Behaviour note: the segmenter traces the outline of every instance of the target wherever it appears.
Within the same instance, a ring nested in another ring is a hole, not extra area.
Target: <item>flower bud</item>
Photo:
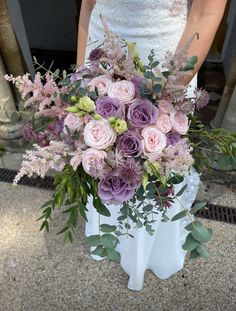
[[[126,121],[121,119],[117,119],[115,122],[114,128],[117,133],[120,134],[124,133],[128,129]]]

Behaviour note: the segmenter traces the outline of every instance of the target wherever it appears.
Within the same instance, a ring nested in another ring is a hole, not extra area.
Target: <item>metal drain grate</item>
[[[54,188],[54,181],[53,177],[47,176],[43,179],[39,177],[31,178],[24,176],[19,182],[20,185],[23,185],[28,186],[41,188],[51,190],[55,189]],[[10,183],[12,183],[18,171],[1,168],[0,169],[0,181]]]
[[[224,222],[234,224],[236,224],[236,208],[227,207],[225,206],[221,206],[213,204],[208,203],[206,208],[198,211],[196,215],[198,217]]]
[[[209,203],[206,208],[201,210],[197,212],[196,216],[201,218],[205,218],[211,220],[219,221],[234,224],[236,224],[236,208],[234,208],[222,206],[211,204]],[[19,184],[23,185],[51,190],[55,189],[53,185],[54,181],[53,177],[47,176],[43,179],[39,178],[41,177],[29,178],[24,176],[20,181]],[[1,168],[0,169],[0,181],[3,182],[12,183],[17,173],[17,171]]]

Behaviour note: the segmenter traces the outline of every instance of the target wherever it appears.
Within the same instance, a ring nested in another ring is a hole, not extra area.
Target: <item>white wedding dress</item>
[[[188,14],[190,3],[184,0],[97,0],[91,16],[89,28],[89,39],[86,51],[86,56],[88,56],[91,50],[103,41],[104,34],[102,24],[99,15],[101,14],[111,30],[128,40],[137,42],[140,55],[142,61],[147,63],[147,55],[153,48],[159,61],[163,61],[166,50],[169,50],[174,52],[184,30]],[[143,285],[145,270],[150,269],[157,276],[161,279],[167,279],[173,274],[182,269],[186,253],[182,248],[187,232],[184,228],[189,220],[188,218],[166,223],[161,222],[161,214],[156,216],[156,223],[154,224],[155,234],[151,237],[145,230],[145,228],[137,229],[132,226],[129,232],[135,237],[133,238],[121,237],[117,249],[121,256],[121,265],[124,270],[129,276],[128,288],[134,290],[140,290]],[[196,196],[199,182],[199,175],[192,169],[191,175],[186,174],[184,182],[175,186],[176,193],[187,183],[188,186],[185,192],[179,199],[181,203],[175,202],[169,210],[167,215],[171,218],[184,208],[190,208]],[[91,235],[98,234],[99,221],[97,213],[91,202],[88,206],[88,222],[86,225],[86,236]],[[116,224],[120,206],[109,205],[109,209],[112,214],[111,218],[100,216],[100,223]],[[196,86],[196,76],[192,81],[188,92],[191,97],[193,90]],[[91,256],[95,259],[100,259],[96,256]]]

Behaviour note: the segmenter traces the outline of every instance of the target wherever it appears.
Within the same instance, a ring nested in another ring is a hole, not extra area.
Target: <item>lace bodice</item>
[[[89,31],[90,43],[95,41],[102,42],[103,40],[103,27],[99,17],[100,13],[102,15],[111,30],[120,35],[128,40],[137,42],[141,57],[145,62],[152,47],[160,60],[163,60],[165,52],[168,50],[174,51],[183,32],[187,19],[190,1],[184,0],[106,0],[97,0],[91,16]],[[93,45],[89,45],[87,52],[93,47]]]

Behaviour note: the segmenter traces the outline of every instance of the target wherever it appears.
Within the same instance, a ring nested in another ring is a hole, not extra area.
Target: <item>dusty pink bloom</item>
[[[161,113],[158,117],[156,124],[156,128],[160,130],[161,132],[165,134],[169,132],[172,128],[172,124],[170,118],[168,114]]]
[[[158,101],[158,107],[160,112],[162,113],[169,114],[174,111],[174,107],[169,101],[165,100],[162,100]]]
[[[78,132],[83,124],[83,119],[82,117],[78,117],[77,115],[73,113],[69,113],[66,117],[64,121],[64,127],[63,131],[65,134],[69,134],[68,133],[65,126],[67,126],[72,134],[74,134],[77,130]]]
[[[93,177],[97,178],[102,176],[104,172],[103,172],[105,168],[106,165],[105,160],[107,156],[107,154],[106,152],[102,150],[98,150],[93,148],[90,148],[82,152],[82,164],[84,169],[86,173]]]
[[[84,132],[84,140],[87,145],[87,146],[100,150],[105,149],[113,145],[116,140],[117,135],[115,131],[111,128],[109,123],[108,121],[104,119],[99,119],[101,120],[92,120],[88,123],[85,125]]]
[[[108,96],[112,98],[117,98],[119,99],[121,103],[126,104],[133,102],[135,95],[135,87],[133,83],[129,81],[125,80],[121,80],[123,81],[114,82],[116,83],[111,84],[108,90]]]
[[[159,130],[152,126],[143,129],[141,135],[142,133],[143,138],[142,142],[143,146],[144,155],[148,156],[149,158],[153,160],[157,159],[158,156],[166,146],[166,136]]]
[[[108,75],[101,75],[97,77],[92,79],[88,84],[88,86],[91,91],[95,91],[95,88],[97,88],[99,96],[101,96],[105,95],[108,91],[108,90],[112,83],[112,81]]]
[[[179,133],[179,134],[184,135],[187,133],[189,126],[188,121],[188,117],[183,112],[179,111],[175,111],[170,114],[170,119],[174,130]]]
[[[209,93],[206,91],[202,89],[196,89],[194,92],[195,97],[194,102],[195,107],[199,110],[206,106],[208,103],[210,99]]]

